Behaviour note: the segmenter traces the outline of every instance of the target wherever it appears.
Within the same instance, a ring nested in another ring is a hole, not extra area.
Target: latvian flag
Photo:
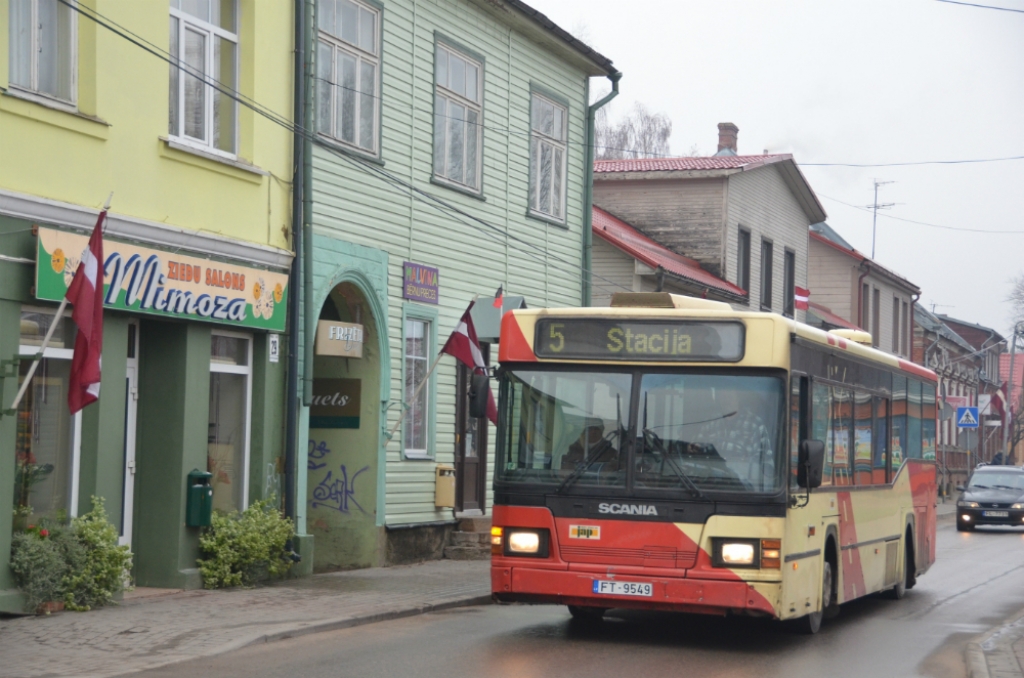
[[[486,373],[486,364],[482,355],[471,315],[471,311],[475,302],[471,302],[454,330],[441,350],[441,353],[445,353],[453,356],[475,373]],[[488,419],[497,426],[497,409],[492,390],[488,389]]]
[[[82,254],[80,263],[65,297],[73,306],[72,318],[78,329],[74,347],[69,383],[68,404],[72,415],[98,399],[100,389],[103,318],[103,283],[104,279],[102,227],[107,211],[103,210],[100,214],[86,250]]]
[[[795,308],[798,310],[807,310],[809,306],[809,301],[810,291],[806,289],[798,287],[795,287]]]

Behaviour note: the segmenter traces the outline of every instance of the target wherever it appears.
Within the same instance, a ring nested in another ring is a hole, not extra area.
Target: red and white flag
[[[486,373],[487,367],[482,354],[471,315],[471,311],[475,302],[471,302],[452,333],[441,350],[441,352],[453,356],[475,373]],[[488,389],[488,419],[497,426],[497,409],[492,390]]]
[[[1001,421],[1005,423],[1006,417],[1006,383],[1003,383],[992,396],[991,401],[991,407],[999,416]]]
[[[798,310],[808,310],[809,306],[809,301],[810,291],[800,287],[795,287],[795,308]]]
[[[72,360],[68,398],[69,411],[74,414],[98,399],[100,389],[103,319],[103,299],[104,261],[102,237],[102,227],[107,211],[100,213],[87,249],[83,252],[79,266],[65,296],[73,306],[72,317],[78,329]]]

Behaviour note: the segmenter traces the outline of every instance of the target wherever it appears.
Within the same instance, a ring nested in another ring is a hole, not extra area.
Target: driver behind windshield
[[[589,419],[578,440],[570,445],[567,453],[561,458],[561,470],[574,470],[578,465],[588,462],[592,462],[590,468],[608,471],[616,471],[619,467],[619,452],[616,448],[604,435],[604,422],[599,419]]]

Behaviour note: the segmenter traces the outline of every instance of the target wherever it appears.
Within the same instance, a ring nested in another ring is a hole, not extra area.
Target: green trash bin
[[[211,485],[212,473],[194,469],[188,474],[186,516],[186,525],[190,527],[202,527],[211,525],[213,498],[213,489]]]

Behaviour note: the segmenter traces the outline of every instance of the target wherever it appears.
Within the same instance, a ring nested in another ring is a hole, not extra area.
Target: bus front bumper
[[[753,583],[692,578],[648,577],[545,569],[515,566],[496,566],[491,569],[493,598],[500,602],[542,603],[611,608],[632,608],[665,610],[692,613],[723,615],[727,613],[777,617],[777,613],[771,601],[778,599],[780,584],[771,582]],[[652,584],[651,596],[603,595],[594,593],[594,582],[610,580]]]

